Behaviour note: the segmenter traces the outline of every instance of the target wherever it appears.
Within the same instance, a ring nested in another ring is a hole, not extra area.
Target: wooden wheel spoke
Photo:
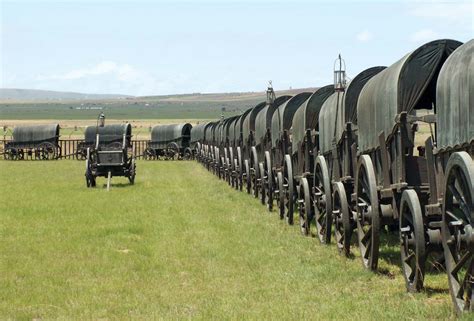
[[[371,226],[367,232],[366,232],[361,240],[361,244],[362,243],[365,245],[367,245],[367,243],[370,243],[371,236],[372,232],[372,228]]]
[[[363,254],[364,259],[368,259],[369,258],[372,245],[372,243],[370,242],[368,242],[367,246],[365,248],[364,256]]]
[[[465,290],[472,291],[472,285],[468,287],[467,286],[468,284],[472,284],[472,283],[473,266],[474,260],[471,260],[464,276],[461,284],[457,293],[457,297],[460,298],[464,299],[464,294]],[[467,255],[471,256],[469,252],[464,255],[460,261],[461,262]],[[464,262],[468,259],[465,259],[463,263],[466,263]],[[455,266],[458,267],[458,265]],[[454,273],[454,268],[453,271]]]
[[[464,197],[453,184],[449,184],[448,187],[448,188],[458,202],[459,206],[461,209],[464,215],[466,216],[466,213],[469,213],[469,209]]]
[[[414,257],[415,259],[415,254],[412,250],[411,253],[404,258],[404,262],[410,265],[409,263]]]
[[[463,266],[472,254],[468,251],[469,252],[466,252],[456,264],[451,272],[452,275],[455,276]],[[471,260],[471,264],[472,266],[472,262]]]

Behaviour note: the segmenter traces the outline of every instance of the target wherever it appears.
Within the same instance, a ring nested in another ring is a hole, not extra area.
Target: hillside
[[[54,120],[83,120],[96,119],[99,112],[105,112],[107,119],[125,120],[129,121],[151,119],[181,119],[185,120],[196,119],[213,119],[220,118],[222,113],[226,116],[237,115],[265,100],[266,96],[265,91],[258,92],[236,93],[213,93],[205,94],[197,93],[191,94],[138,97],[105,95],[107,98],[100,99],[101,95],[92,95],[76,94],[68,97],[82,97],[84,98],[54,99],[54,95],[46,94],[58,92],[43,92],[43,98],[27,99],[28,95],[22,95],[20,99],[4,99],[0,94],[0,125],[5,124],[5,120],[39,120],[43,119]],[[316,88],[305,88],[280,91],[275,92],[277,96],[286,95],[293,95],[305,91],[315,92]],[[58,93],[57,97],[67,97],[66,93]]]
[[[56,101],[79,100],[104,99],[116,99],[120,98],[131,97],[126,95],[112,94],[89,94],[73,92],[65,92],[45,90],[27,89],[5,88],[0,88],[0,100],[3,101],[13,102],[16,101]]]

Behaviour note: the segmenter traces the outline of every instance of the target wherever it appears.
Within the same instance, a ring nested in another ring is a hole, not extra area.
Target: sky
[[[109,94],[154,95],[193,93],[264,91],[270,79],[275,89],[318,87],[332,83],[334,62],[340,52],[345,61],[348,76],[352,78],[364,69],[379,65],[388,66],[426,42],[441,38],[450,38],[465,42],[474,38],[474,1],[297,1],[262,0],[208,1],[94,1],[90,0],[76,1],[0,1],[0,88],[22,88]]]

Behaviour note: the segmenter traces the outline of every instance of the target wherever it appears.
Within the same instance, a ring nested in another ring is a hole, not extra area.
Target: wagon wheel
[[[405,279],[407,290],[410,292],[416,292],[422,289],[424,279],[426,256],[426,247],[424,231],[423,216],[418,196],[414,190],[405,190],[402,195],[400,210],[400,234],[401,256],[402,269]]]
[[[263,178],[262,179],[262,183],[264,190],[262,193],[266,192],[267,207],[269,211],[272,211],[273,207],[273,179],[272,166],[271,162],[270,153],[267,151],[265,151],[264,174]]]
[[[231,187],[234,187],[235,185],[235,169],[234,165],[235,165],[233,152],[233,148],[231,146],[229,149],[229,180]]]
[[[259,164],[259,172],[258,170],[259,175],[258,180],[259,180],[260,188],[260,196],[261,204],[264,205],[265,205],[266,201],[266,198],[265,187],[263,183],[263,176],[265,175],[264,164],[265,163],[261,162]]]
[[[310,235],[310,224],[313,216],[311,202],[310,190],[307,178],[303,177],[300,181],[299,189],[298,194],[298,205],[299,211],[300,229],[301,233],[305,236]]]
[[[238,178],[238,188],[241,192],[243,188],[243,163],[241,150],[240,146],[238,147],[237,148],[237,158],[238,168],[237,172]]]
[[[285,205],[284,198],[285,200],[284,191],[284,184],[283,175],[281,171],[278,171],[277,174],[278,194],[279,206],[280,214],[280,218],[282,221],[285,217]]]
[[[251,184],[250,169],[249,160],[247,159],[245,159],[244,164],[244,168],[245,172],[244,173],[243,178],[245,178],[246,190],[249,195],[251,192]]]
[[[444,204],[442,224],[442,238],[446,267],[451,295],[455,308],[458,313],[474,310],[474,296],[473,292],[474,270],[474,234],[473,230],[474,212],[474,164],[470,155],[465,152],[456,152],[448,159],[446,180],[444,196]]]
[[[259,166],[257,152],[255,146],[252,146],[251,149],[250,168],[251,172],[251,182],[253,194],[255,198],[258,198],[259,194],[259,185],[258,181],[259,177]]]
[[[57,157],[57,153],[56,146],[53,144],[49,142],[43,142],[38,146],[38,150],[40,155],[40,159],[45,160],[49,160],[56,159]]]
[[[166,148],[165,155],[166,159],[168,159],[175,160],[179,153],[179,146],[174,142],[172,142],[168,144]]]
[[[186,160],[191,160],[192,158],[192,154],[193,156],[192,150],[188,147],[187,146],[184,150],[183,155],[183,159]]]
[[[326,244],[330,243],[331,238],[332,218],[331,188],[329,174],[325,158],[322,156],[317,156],[315,164],[315,168],[313,190],[314,200],[313,198],[314,205],[315,221],[317,234],[320,242]]]
[[[199,162],[201,157],[200,157],[202,149],[202,146],[200,142],[197,142],[196,145],[194,152],[196,154],[194,154],[197,160],[198,160]]]
[[[150,147],[147,147],[144,152],[145,159],[148,160],[153,160],[157,159],[157,155],[156,150]]]
[[[283,178],[283,191],[280,191],[281,194],[283,192],[284,199],[283,202],[286,220],[287,219],[287,224],[292,225],[294,222],[294,200],[295,196],[294,191],[294,178],[292,168],[292,163],[290,155],[285,155],[284,159]]]
[[[225,180],[225,158],[226,157],[222,156],[220,158],[220,163],[218,165],[218,175],[219,179]]]
[[[334,234],[337,247],[339,253],[345,255],[346,257],[350,256],[350,248],[354,224],[352,218],[352,213],[350,210],[347,200],[347,195],[344,186],[341,182],[336,182],[334,185],[332,212],[334,217]]]
[[[131,185],[134,185],[134,183],[136,175],[136,164],[135,159],[133,156],[132,158],[129,171],[129,176],[128,178]]]
[[[17,149],[13,148],[7,148],[5,152],[5,156],[7,160],[17,160],[18,158],[18,153]]]
[[[76,152],[76,159],[79,160],[86,160],[87,156],[87,149],[83,147],[79,148]]]
[[[227,157],[226,162],[226,180],[229,186],[230,186],[234,183],[232,181],[233,179],[232,174],[233,160],[229,157]]]
[[[234,159],[234,186],[237,191],[239,188],[239,173],[237,169],[238,169],[238,160],[236,159]]]
[[[224,147],[224,155],[223,159],[224,159],[222,166],[223,172],[223,180],[227,182],[228,180],[228,151],[227,147]]]
[[[358,242],[364,267],[371,270],[377,270],[379,252],[380,230],[380,226],[379,205],[375,174],[371,158],[367,155],[362,155],[359,162],[355,190],[356,188],[357,206],[357,228]]]
[[[87,149],[86,156],[86,172],[85,170],[86,185],[88,188],[97,186],[96,185],[96,181],[92,171],[92,167],[90,153],[89,149]]]

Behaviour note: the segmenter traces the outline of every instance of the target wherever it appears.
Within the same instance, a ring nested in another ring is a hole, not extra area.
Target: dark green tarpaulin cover
[[[298,147],[304,139],[304,136],[307,129],[315,130],[319,130],[318,126],[319,114],[323,104],[328,97],[334,93],[334,85],[328,85],[320,88],[315,92],[311,96],[296,112],[293,118],[292,125],[292,152],[295,153],[298,151]]]
[[[285,95],[284,96],[280,96],[276,98],[273,104],[267,105],[257,114],[255,122],[255,138],[257,146],[261,144],[264,137],[267,131],[267,129],[271,129],[272,116],[279,106],[284,103],[293,96]]]
[[[104,144],[106,145],[111,143],[118,142],[122,143],[124,133],[126,136],[126,142],[128,147],[131,144],[132,128],[130,124],[126,123],[127,124],[114,124],[106,125],[103,127],[98,127],[99,139],[99,144]],[[85,132],[85,140],[86,144],[95,144],[96,140],[97,126],[87,126]]]
[[[242,129],[243,141],[247,141],[250,135],[250,131],[255,133],[255,122],[257,114],[266,106],[266,102],[261,102],[253,108],[245,119],[242,125]]]
[[[205,122],[196,125],[192,127],[191,134],[191,138],[190,142],[193,143],[199,142],[203,142],[205,137],[204,134],[205,127],[209,124],[211,123],[209,122]]]
[[[205,126],[204,131],[204,139],[207,144],[211,143],[213,138],[212,135],[212,130],[214,126],[215,126],[217,122],[210,122]]]
[[[179,124],[158,125],[153,127],[151,135],[151,144],[156,148],[160,147],[165,148],[171,142],[175,142],[180,148],[186,147],[190,137],[192,128],[192,125],[188,123],[183,123]]]
[[[235,121],[237,121],[240,116],[234,116],[227,118],[227,120],[225,126],[225,138],[229,140],[232,144],[232,141],[234,137],[234,129]]]
[[[438,149],[455,148],[474,141],[474,39],[457,48],[446,61],[440,72],[438,80],[436,98],[437,98],[438,144]]]
[[[241,143],[240,141],[242,133],[243,125],[243,123],[248,116],[252,109],[253,108],[249,108],[241,115],[235,126],[234,132],[235,140],[236,138],[236,143]]]
[[[346,123],[350,122],[356,125],[357,121],[357,102],[362,89],[369,80],[386,68],[378,66],[367,69],[359,73],[347,86],[344,92],[340,93],[336,92],[330,98],[325,101],[323,106],[319,115],[320,128],[319,129],[319,143],[320,151],[324,154],[332,150],[333,148],[333,143],[339,142],[344,132]]]
[[[415,109],[431,109],[435,98],[437,76],[442,65],[447,58],[461,43],[457,41],[444,39],[430,42],[410,53],[368,81],[364,87],[359,97],[357,108],[359,153],[364,153],[378,147],[378,137],[381,132],[388,138],[396,124],[395,117],[402,112],[414,113]]]
[[[12,134],[13,142],[18,143],[36,143],[49,141],[50,142],[57,142],[59,137],[59,130],[60,132],[59,124],[50,124],[46,125],[20,126],[15,127]]]
[[[311,92],[304,92],[294,96],[278,107],[278,108],[274,113],[272,117],[271,135],[272,137],[272,146],[276,146],[281,135],[284,130],[290,130],[292,123],[293,116],[296,111],[312,94]]]

